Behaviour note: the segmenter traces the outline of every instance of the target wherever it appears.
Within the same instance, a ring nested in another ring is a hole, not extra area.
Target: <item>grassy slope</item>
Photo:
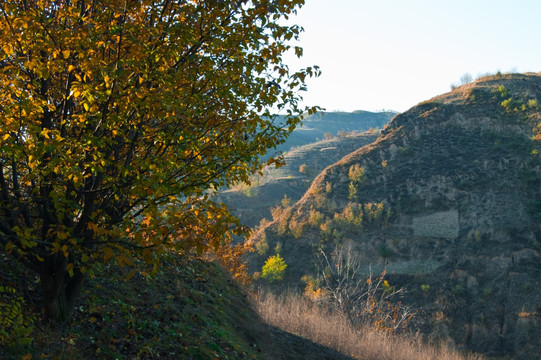
[[[60,329],[52,328],[37,320],[33,346],[3,355],[15,358],[22,353],[33,353],[35,358],[58,359],[87,359],[92,358],[115,359],[155,358],[168,359],[202,359],[225,358],[232,359],[251,358],[258,353],[257,343],[243,327],[236,327],[254,316],[240,290],[218,266],[197,259],[180,256],[173,256],[163,261],[161,269],[154,278],[144,276],[149,269],[140,268],[137,274],[126,281],[127,270],[114,265],[100,266],[94,277],[87,280],[79,305],[75,310],[71,324]]]
[[[171,256],[163,260],[161,269],[153,279],[145,273],[151,271],[141,265],[136,275],[126,281],[127,270],[114,265],[100,266],[95,276],[88,280],[71,323],[60,328],[49,326],[38,318],[32,335],[33,343],[26,346],[0,347],[0,359],[20,359],[24,356],[29,356],[33,359],[229,359],[260,359],[264,360],[295,359],[301,354],[306,354],[306,359],[348,359],[339,353],[305,339],[264,324],[249,304],[246,294],[218,265],[192,257],[180,256]],[[38,292],[35,281],[24,282],[20,279],[30,279],[29,274],[21,275],[22,270],[2,256],[1,284],[16,287],[19,295],[24,295],[28,304],[37,298]],[[26,312],[36,308],[30,305]]]

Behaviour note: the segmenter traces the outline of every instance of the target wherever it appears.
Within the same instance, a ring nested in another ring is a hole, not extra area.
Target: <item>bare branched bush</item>
[[[416,311],[396,300],[405,290],[391,286],[385,278],[386,272],[375,278],[371,273],[367,276],[361,274],[361,262],[359,257],[355,254],[350,246],[337,247],[335,251],[329,254],[321,251],[318,256],[320,270],[319,275],[319,281],[328,297],[330,307],[346,316],[354,327],[359,327],[370,325],[379,331],[392,332],[399,330],[403,332],[407,330]]]

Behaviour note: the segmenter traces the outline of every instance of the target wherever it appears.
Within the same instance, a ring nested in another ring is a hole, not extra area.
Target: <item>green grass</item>
[[[253,316],[240,290],[218,266],[193,257],[179,256],[168,256],[162,263],[161,269],[153,278],[145,274],[151,270],[141,265],[137,275],[126,281],[126,274],[130,271],[114,265],[104,265],[95,270],[96,276],[88,280],[79,305],[75,310],[71,323],[62,327],[51,327],[41,320],[36,321],[32,345],[0,350],[0,359],[20,359],[22,355],[31,354],[33,359],[216,359],[239,359],[256,358],[257,347],[251,344],[254,340],[238,325],[249,320]]]

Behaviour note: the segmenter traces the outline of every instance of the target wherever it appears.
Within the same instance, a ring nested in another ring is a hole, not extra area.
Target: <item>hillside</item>
[[[313,273],[313,255],[317,248],[331,252],[337,244],[352,244],[363,265],[364,273],[387,270],[389,283],[409,289],[403,301],[422,310],[419,314],[424,320],[421,330],[431,338],[446,339],[461,347],[492,356],[512,356],[519,359],[527,359],[540,353],[541,309],[541,192],[540,125],[541,74],[514,74],[483,78],[425,102],[395,117],[384,130],[375,143],[367,145],[328,167],[316,178],[304,196],[278,219],[258,231],[253,240],[260,249],[267,249],[249,259],[254,271],[260,271],[265,259],[278,248],[288,266],[285,281],[288,286],[301,286],[300,277]]]
[[[329,165],[337,161],[346,155],[376,140],[379,132],[374,131],[317,141],[310,144],[292,148],[284,155],[285,165],[281,167],[270,166],[265,169],[262,177],[255,177],[251,186],[242,186],[221,192],[217,197],[216,201],[223,202],[241,219],[242,223],[250,227],[256,226],[262,218],[271,216],[270,208],[279,205],[282,199],[286,196],[293,201],[299,200],[304,194],[315,177]]]
[[[322,111],[303,119],[301,126],[297,127],[290,135],[284,144],[279,145],[276,149],[276,152],[286,153],[292,148],[310,144],[331,137],[339,136],[342,133],[364,132],[373,129],[381,129],[398,113],[391,111],[374,112],[358,110],[353,112],[332,112]],[[268,155],[272,155],[274,152],[270,151]]]
[[[153,270],[142,264],[137,264],[134,277],[127,277],[127,273],[132,270],[111,264],[96,267],[97,275],[89,277],[81,300],[69,325],[61,327],[50,326],[41,318],[34,319],[32,324],[15,324],[2,329],[0,336],[2,343],[11,335],[13,343],[8,346],[0,346],[0,359],[54,359],[65,360],[92,359],[232,359],[295,360],[302,354],[304,359],[346,360],[350,358],[324,346],[264,323],[253,309],[246,292],[218,265],[193,256],[179,255],[168,255],[162,259],[161,268],[153,278],[148,274]],[[17,294],[10,298],[6,292],[0,290],[0,310],[5,310],[5,302],[21,302],[14,297],[23,294],[28,304],[37,299],[38,286],[33,282],[25,283],[20,280],[21,269],[10,265],[3,253],[0,257],[0,278],[2,284],[15,287]],[[32,318],[31,309],[24,307],[24,319]],[[24,341],[21,330],[31,330],[24,335],[33,340],[29,343]],[[0,312],[0,320],[6,321],[6,312]]]

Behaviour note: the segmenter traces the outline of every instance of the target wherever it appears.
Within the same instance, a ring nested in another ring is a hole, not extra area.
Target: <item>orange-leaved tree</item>
[[[0,2],[0,224],[0,247],[40,276],[45,312],[50,319],[63,320],[68,317],[86,272],[97,262],[116,261],[122,265],[131,264],[136,256],[152,264],[164,250],[215,249],[241,228],[225,207],[209,200],[215,189],[248,180],[250,174],[261,169],[260,155],[284,140],[299,122],[303,111],[314,112],[315,108],[301,109],[299,91],[304,89],[306,76],[318,76],[317,67],[291,72],[283,62],[283,54],[290,48],[289,40],[296,39],[302,29],[294,25],[284,25],[282,19],[296,12],[303,0],[15,0]],[[270,114],[277,110],[288,114],[279,121]],[[295,52],[301,57],[302,49],[296,47]]]

